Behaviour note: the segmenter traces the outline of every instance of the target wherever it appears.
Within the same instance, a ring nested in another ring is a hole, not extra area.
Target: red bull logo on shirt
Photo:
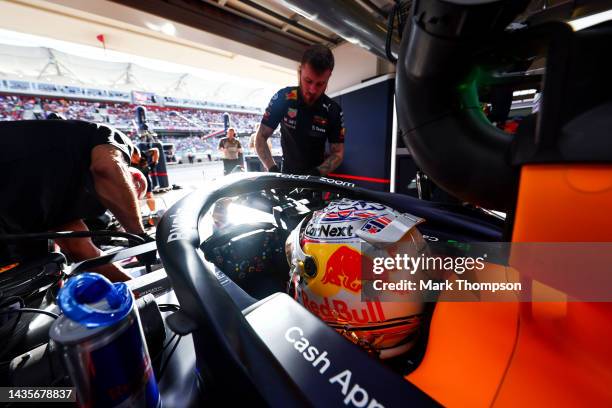
[[[316,114],[313,118],[313,122],[317,125],[322,126],[326,126],[328,122],[326,118],[320,116],[316,116]]]
[[[298,98],[297,89],[295,89],[289,92],[285,95],[287,100],[297,100]]]

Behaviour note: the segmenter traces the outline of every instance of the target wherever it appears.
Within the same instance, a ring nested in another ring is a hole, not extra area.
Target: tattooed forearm
[[[331,154],[322,164],[317,167],[321,175],[326,175],[334,171],[338,167],[339,167],[343,160],[344,149],[344,145],[340,143],[336,144],[331,144],[330,148]]]
[[[334,170],[341,164],[342,160],[341,158],[335,155],[332,155],[327,158],[318,168],[319,172],[323,175],[327,175],[328,174]]]

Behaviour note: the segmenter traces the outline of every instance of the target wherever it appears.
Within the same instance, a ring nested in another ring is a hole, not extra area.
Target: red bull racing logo
[[[310,299],[306,293],[302,291],[302,303],[306,309],[326,321],[335,321],[359,323],[366,324],[364,323],[381,322],[386,320],[382,306],[379,301],[371,302],[361,302],[358,309],[350,307],[344,300],[336,299],[330,301],[327,297],[323,298],[323,302],[319,303],[314,300]]]
[[[287,100],[297,100],[298,98],[297,89],[295,89],[289,92],[285,95]]]
[[[322,126],[326,126],[328,122],[326,118],[320,116],[316,116],[316,114],[313,118],[313,122],[317,125]]]
[[[360,253],[346,246],[342,246],[330,256],[326,264],[324,275],[321,282],[323,284],[330,284],[338,286],[355,293],[359,292],[362,286],[361,279],[361,257]]]

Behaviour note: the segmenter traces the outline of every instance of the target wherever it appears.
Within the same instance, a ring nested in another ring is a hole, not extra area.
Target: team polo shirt
[[[281,138],[281,143],[283,154],[283,173],[304,174],[324,161],[325,148],[326,142],[333,143],[344,143],[345,129],[343,125],[342,108],[324,93],[313,105],[309,106],[303,102],[299,88],[294,86],[280,89],[272,98],[265,112],[261,123],[273,129],[280,124]]]

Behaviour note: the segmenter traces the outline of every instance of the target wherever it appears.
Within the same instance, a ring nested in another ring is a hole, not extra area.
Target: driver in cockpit
[[[400,251],[416,257],[427,252],[427,244],[416,226],[424,220],[417,217],[400,213],[385,205],[359,200],[343,199],[329,203],[325,208],[306,217],[289,235],[285,249],[290,266],[290,287],[297,301],[347,338],[382,359],[389,359],[405,353],[414,346],[420,333],[425,304],[421,301],[381,302],[375,299],[366,302],[362,296],[362,273],[373,253],[389,256]],[[394,279],[392,270],[387,279]]]

